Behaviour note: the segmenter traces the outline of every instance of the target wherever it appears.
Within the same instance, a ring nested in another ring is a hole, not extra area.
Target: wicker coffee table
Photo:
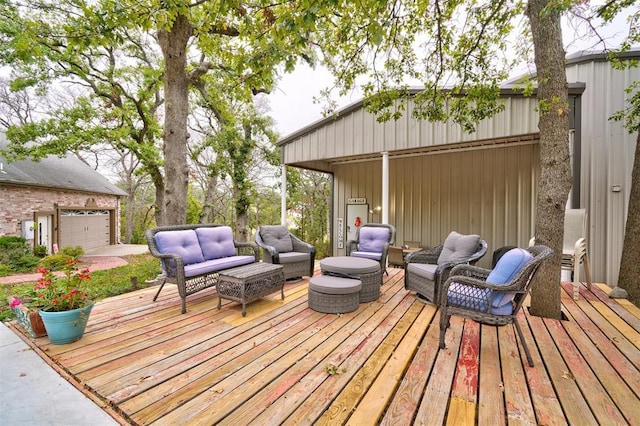
[[[222,271],[219,275],[219,280],[217,284],[217,292],[219,297],[218,306],[220,310],[222,298],[238,302],[242,304],[242,315],[246,317],[246,304],[259,299],[280,289],[282,299],[284,299],[284,273],[282,265],[271,264],[265,263],[258,262]]]
[[[347,278],[353,278],[361,280],[362,287],[359,297],[359,302],[368,302],[377,300],[380,295],[380,288],[382,285],[382,271],[378,262],[374,260],[357,257],[343,256],[328,257],[321,260],[320,263],[321,270],[324,275],[332,275]]]

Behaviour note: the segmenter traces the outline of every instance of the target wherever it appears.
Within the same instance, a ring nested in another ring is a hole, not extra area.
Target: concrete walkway
[[[61,376],[4,323],[0,323],[0,425],[12,425],[23,424],[43,426],[49,425],[58,426],[83,426],[87,425],[104,426],[120,424],[78,389]],[[107,269],[126,264],[125,260],[119,257],[130,254],[138,254],[148,252],[147,246],[131,245],[115,245],[87,251],[83,258],[84,262],[91,263],[90,270]],[[19,276],[3,277],[7,283],[16,282],[35,281],[41,274],[27,274]]]
[[[0,425],[53,425],[76,426],[94,425],[98,426],[119,425],[114,419],[80,391],[63,378],[41,358],[19,337],[3,323],[0,323],[0,406]]]

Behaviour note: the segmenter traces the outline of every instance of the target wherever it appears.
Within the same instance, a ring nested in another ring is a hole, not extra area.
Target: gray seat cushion
[[[407,274],[414,274],[421,277],[425,278],[431,281],[435,281],[435,272],[438,266],[438,265],[433,264],[409,263],[407,269]]]
[[[444,242],[442,251],[438,259],[437,263],[440,264],[447,262],[463,262],[468,260],[478,249],[480,242],[480,236],[475,234],[467,235],[463,235],[456,232],[452,231]]]
[[[349,294],[359,292],[362,287],[361,281],[356,279],[352,279],[337,277],[322,275],[324,276],[317,276],[310,279],[308,288],[319,293],[328,294]]]
[[[279,260],[280,264],[286,264],[302,262],[306,261],[310,261],[310,253],[296,252],[286,252],[282,253],[279,253]]]
[[[380,264],[374,260],[356,257],[345,257],[330,257],[322,259],[320,262],[321,269],[326,272],[333,272],[333,273],[349,275],[354,274],[356,275],[374,273],[380,271]]]
[[[280,253],[289,252],[293,251],[293,243],[291,239],[290,234],[287,228],[283,226],[273,225],[265,225],[260,228],[260,234],[264,243],[275,248]]]

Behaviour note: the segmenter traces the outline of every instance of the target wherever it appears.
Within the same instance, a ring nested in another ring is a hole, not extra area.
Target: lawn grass
[[[137,277],[137,289],[144,288],[148,286],[145,281],[154,279],[161,271],[159,260],[148,254],[122,256],[129,264],[111,269],[91,272],[91,279],[87,284],[85,289],[93,300],[98,300],[132,291],[136,289],[132,284],[132,277]],[[20,283],[16,284],[10,284],[0,285],[0,321],[8,320],[12,318],[12,314],[7,299],[10,296],[23,296],[27,294],[29,290],[33,288],[34,283]]]

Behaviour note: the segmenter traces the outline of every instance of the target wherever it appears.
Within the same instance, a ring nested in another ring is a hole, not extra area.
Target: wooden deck
[[[582,288],[580,301],[570,299],[571,285],[564,286],[562,299],[567,321],[547,320],[521,313],[521,323],[536,365],[529,369],[513,326],[491,327],[453,317],[447,335],[447,350],[438,350],[438,313],[434,306],[422,304],[403,288],[403,270],[390,268],[379,301],[362,304],[356,312],[338,315],[317,313],[307,307],[307,280],[285,285],[286,299],[281,302],[279,292],[247,306],[247,317],[242,318],[240,304],[228,302],[218,311],[215,289],[206,290],[188,299],[187,314],[180,315],[180,303],[175,286],[165,288],[157,302],[152,302],[155,287],[100,301],[93,309],[85,337],[72,345],[51,346],[46,338],[28,339],[39,353],[123,424],[157,425],[194,424],[313,424],[464,425],[542,424],[549,425],[640,424],[640,309],[624,301],[609,299],[601,286],[590,292]]]

